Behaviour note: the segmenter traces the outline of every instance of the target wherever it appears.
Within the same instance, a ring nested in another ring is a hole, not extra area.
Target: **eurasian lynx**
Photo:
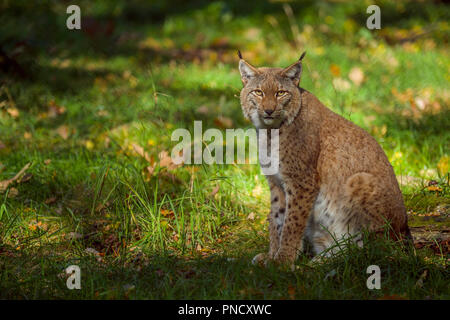
[[[240,54],[239,68],[243,85],[240,98],[244,116],[251,120],[257,129],[279,128],[279,174],[266,176],[271,192],[271,210],[269,215],[270,249],[268,254],[259,254],[254,258],[254,262],[264,261],[268,259],[292,265],[305,242],[309,243],[314,254],[319,254],[336,243],[335,239],[339,240],[349,236],[355,236],[355,241],[361,241],[360,233],[364,229],[378,232],[388,221],[394,235],[398,237],[410,237],[405,206],[393,169],[379,144],[365,131],[324,106],[314,95],[299,86],[302,69],[302,60],[305,52],[297,62],[286,68],[255,68],[245,61]]]

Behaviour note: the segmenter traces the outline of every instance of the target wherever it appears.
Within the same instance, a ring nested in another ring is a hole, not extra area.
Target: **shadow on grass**
[[[1,265],[0,298],[5,299],[180,299],[367,299],[396,297],[401,299],[448,298],[450,293],[447,284],[449,274],[445,267],[438,264],[427,262],[424,251],[406,253],[400,246],[381,240],[367,242],[364,249],[353,246],[346,253],[327,260],[323,263],[310,265],[308,258],[302,257],[299,261],[295,272],[285,271],[275,266],[266,267],[252,266],[249,261],[255,252],[236,252],[233,257],[224,255],[196,256],[185,257],[167,253],[143,252],[121,257],[101,256],[87,256],[80,248],[77,254],[73,248],[70,253],[55,249],[56,244],[49,248],[42,247],[31,251],[20,251],[4,246],[0,247]],[[75,263],[81,270],[81,290],[69,290],[66,286],[65,268]],[[381,269],[381,290],[368,290],[366,286],[367,275],[366,270],[369,265],[378,265]]]

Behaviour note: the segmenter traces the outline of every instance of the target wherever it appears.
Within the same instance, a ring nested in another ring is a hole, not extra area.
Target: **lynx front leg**
[[[313,184],[291,182],[293,183],[286,183],[285,187],[287,208],[286,209],[286,216],[282,227],[280,239],[280,246],[278,251],[275,256],[275,260],[281,263],[293,264],[301,248],[303,235],[304,230],[315,199],[317,196],[317,191]]]
[[[283,226],[286,209],[286,198],[283,189],[268,177],[268,183],[270,188],[271,194],[271,209],[270,213],[268,217],[269,225],[269,231],[270,243],[269,254],[261,253],[257,255],[253,258],[252,263],[255,264],[265,263],[269,260],[274,259],[276,253],[278,252],[282,227]]]

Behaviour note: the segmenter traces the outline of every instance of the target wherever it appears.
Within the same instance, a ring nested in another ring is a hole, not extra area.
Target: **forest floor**
[[[0,66],[3,71],[0,92],[0,298],[27,299],[405,299],[449,299],[450,187],[449,183],[450,135],[448,29],[447,6],[437,3],[433,6],[411,1],[382,2],[383,28],[371,31],[366,28],[366,9],[363,2],[341,4],[325,1],[294,4],[268,3],[250,11],[241,0],[224,3],[195,1],[183,10],[157,0],[158,5],[136,7],[133,2],[81,1],[83,29],[68,31],[64,2],[42,1],[37,6],[8,2],[1,4]],[[237,48],[255,66],[288,66],[306,50],[301,86],[316,95],[326,106],[365,129],[381,144],[393,166],[403,193],[415,245],[409,249],[386,239],[368,240],[364,248],[352,246],[323,263],[312,264],[309,257],[300,256],[295,271],[283,271],[274,266],[263,268],[249,264],[253,256],[268,249],[267,215],[269,210],[269,189],[258,165],[246,164],[202,165],[173,165],[169,156],[174,144],[170,136],[177,127],[193,131],[194,121],[202,121],[203,128],[251,128],[242,115],[238,97],[241,85],[237,64]],[[65,269],[72,264],[81,268],[81,290],[67,289]],[[369,290],[366,285],[368,265],[381,267],[381,290]],[[15,62],[6,69],[5,56]]]

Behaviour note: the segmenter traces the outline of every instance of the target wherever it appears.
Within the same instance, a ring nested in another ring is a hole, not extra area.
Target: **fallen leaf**
[[[413,100],[413,90],[410,88],[409,88],[404,92],[400,92],[396,89],[398,88],[393,87],[391,90],[391,92],[400,102],[405,103],[409,101]]]
[[[152,163],[152,159],[151,158],[147,152],[145,152],[144,148],[139,145],[135,143],[133,143],[132,146],[134,151],[139,155],[144,158],[147,162]]]
[[[161,151],[158,156],[160,160],[160,164],[159,162],[160,167],[166,167],[170,170],[172,170],[176,168],[181,166],[181,164],[175,164],[167,151]]]
[[[162,210],[161,211],[161,215],[163,215],[165,217],[169,217],[174,216],[174,212],[170,210],[164,209]]]
[[[16,198],[14,197],[18,196],[19,192],[16,188],[12,187],[11,189],[10,187],[8,194],[8,198]]]
[[[345,91],[351,88],[351,86],[350,82],[344,79],[340,78],[336,78],[334,79],[333,79],[332,83],[334,87],[337,91]]]
[[[110,203],[109,201],[105,203],[100,203],[96,206],[95,211],[98,212],[102,212],[105,208],[109,207]]]
[[[331,64],[330,66],[330,70],[331,74],[335,77],[339,77],[340,73],[340,67],[335,64]]]
[[[56,104],[54,100],[50,101],[48,109],[49,109],[48,114],[48,115],[50,118],[54,118],[58,116],[59,115],[64,114],[66,110],[65,107],[60,106]]]
[[[438,171],[442,174],[440,175],[445,175],[449,173],[449,169],[450,156],[442,156],[437,165]]]
[[[399,66],[399,63],[397,59],[393,56],[389,56],[386,60],[386,61],[388,65],[389,66],[394,69]]]
[[[443,189],[437,186],[431,185],[433,186],[428,186],[427,189],[428,191],[432,191],[441,192],[442,190]]]
[[[15,118],[19,117],[20,113],[18,109],[16,108],[9,108],[5,110],[7,111],[7,112],[11,117]]]
[[[56,202],[56,197],[52,197],[47,199],[43,202],[46,204],[51,204],[55,202]]]
[[[203,105],[196,109],[196,112],[201,114],[206,115],[209,113],[209,108],[207,106]]]
[[[146,169],[150,177],[153,175],[155,168],[154,164],[153,166],[147,166]]]
[[[67,125],[61,125],[61,126],[57,128],[56,132],[65,140],[67,140],[69,136],[69,129]]]
[[[220,185],[218,184],[217,183],[215,187],[210,194],[211,197],[214,197],[218,192],[220,188]]]
[[[288,293],[291,300],[294,300],[295,298],[296,288],[294,286],[290,285],[288,287]]]
[[[254,189],[252,191],[252,196],[255,197],[259,197],[262,193],[262,187],[260,185],[256,185]]]
[[[227,117],[222,116],[218,116],[214,121],[214,122],[218,127],[223,128],[232,128],[233,126],[233,120]]]

